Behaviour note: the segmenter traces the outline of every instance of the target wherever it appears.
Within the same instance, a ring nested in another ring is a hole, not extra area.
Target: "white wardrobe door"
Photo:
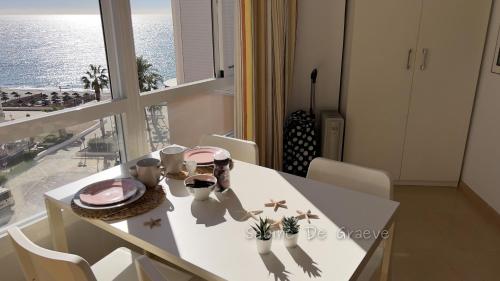
[[[491,6],[491,0],[423,0],[423,6],[416,69],[408,119],[401,174],[401,181],[417,181],[458,183],[476,88]]]
[[[350,48],[349,67],[347,81],[346,131],[344,151],[344,161],[384,170],[390,173],[394,179],[399,177],[410,91],[421,7],[421,0],[355,0],[353,4]]]

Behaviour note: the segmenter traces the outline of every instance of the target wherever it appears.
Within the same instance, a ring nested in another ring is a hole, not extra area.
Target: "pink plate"
[[[106,205],[118,203],[126,200],[133,196],[137,191],[137,184],[135,180],[125,178],[123,179],[115,179],[107,180],[95,183],[88,186],[83,189],[79,192],[79,197],[82,202],[86,204],[95,205]]]
[[[194,161],[199,165],[208,165],[213,163],[215,153],[219,152],[220,151],[225,151],[224,149],[215,147],[203,146],[201,147],[197,147],[187,150],[184,154],[184,160],[187,161]]]

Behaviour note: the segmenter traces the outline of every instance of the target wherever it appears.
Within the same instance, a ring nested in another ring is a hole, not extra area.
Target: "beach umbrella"
[[[32,93],[28,91],[28,92],[25,93],[25,95],[32,95],[34,93]]]
[[[67,92],[63,92],[62,95],[67,96],[70,94]]]
[[[53,92],[49,95],[56,96],[59,94],[57,92]]]

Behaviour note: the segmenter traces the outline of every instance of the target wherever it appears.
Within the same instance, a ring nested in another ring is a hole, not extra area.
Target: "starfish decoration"
[[[306,211],[308,212],[303,212],[299,210],[296,211],[299,215],[295,217],[300,220],[302,219],[306,219],[309,224],[311,223],[310,219],[319,219],[319,216],[314,214],[312,214],[311,210]]]
[[[278,220],[270,219],[268,219],[271,227],[271,230],[277,230],[281,229],[282,225],[283,218],[282,218]]]
[[[156,219],[150,218],[150,220],[145,222],[144,223],[145,226],[149,226],[150,229],[152,229],[152,228],[161,226],[161,218]]]
[[[273,207],[275,212],[281,207],[287,209],[286,200],[284,200],[276,201],[272,199],[271,198],[270,203],[265,203],[265,206],[268,207]]]
[[[242,218],[240,219],[245,220],[252,218],[257,221],[258,221],[257,215],[261,214],[264,211],[260,210],[255,210],[253,211],[243,211],[244,214]]]

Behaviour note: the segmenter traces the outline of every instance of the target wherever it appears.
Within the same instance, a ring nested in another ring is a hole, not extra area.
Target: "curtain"
[[[291,90],[295,49],[297,13],[297,5],[296,0],[238,0],[236,6],[235,27],[236,33],[235,58],[235,137],[256,141],[259,148],[259,154],[260,164],[278,170],[282,169],[283,151],[283,130],[287,100]]]

